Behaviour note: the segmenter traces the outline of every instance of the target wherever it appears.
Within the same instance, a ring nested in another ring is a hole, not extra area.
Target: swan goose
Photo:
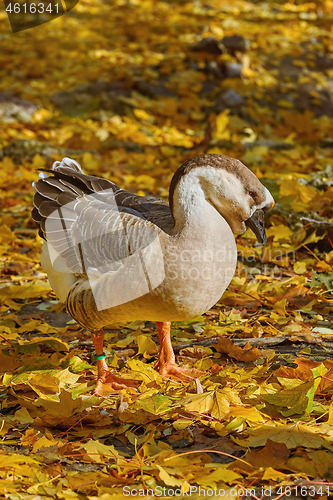
[[[112,322],[143,319],[155,321],[160,341],[160,351],[156,366],[162,376],[174,376],[187,382],[201,374],[198,370],[180,367],[176,364],[170,337],[170,322],[194,318],[210,309],[221,297],[234,275],[237,258],[237,250],[234,235],[243,234],[247,226],[252,229],[261,243],[266,243],[263,211],[273,206],[274,201],[270,193],[247,167],[237,159],[215,154],[203,154],[191,158],[178,169],[171,180],[169,204],[152,197],[141,197],[125,191],[108,180],[84,174],[76,161],[66,158],[53,164],[52,170],[39,173],[39,180],[33,184],[35,191],[32,215],[44,240],[41,261],[52,288],[61,301],[65,302],[69,313],[81,326],[90,330],[96,351],[98,377],[95,394],[103,396],[127,387],[136,387],[137,382],[117,377],[108,369],[103,351],[104,326]]]

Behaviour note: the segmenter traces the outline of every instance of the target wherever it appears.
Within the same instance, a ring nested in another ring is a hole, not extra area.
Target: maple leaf
[[[257,348],[253,347],[249,344],[246,345],[242,348],[234,344],[230,339],[226,338],[220,337],[218,341],[217,350],[220,352],[228,354],[229,356],[238,360],[239,361],[253,361],[262,357],[262,354]]]

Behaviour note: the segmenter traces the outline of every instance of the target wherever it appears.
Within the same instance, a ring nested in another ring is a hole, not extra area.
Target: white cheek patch
[[[198,167],[186,176],[189,177],[193,174],[202,184],[203,188],[207,195],[209,190],[209,186],[213,186],[209,197],[220,197],[235,203],[241,205],[246,198],[246,195],[243,182],[233,173],[222,169],[217,169],[210,167]]]
[[[248,205],[246,191],[245,193],[244,185],[240,179],[233,174],[228,172],[225,172],[226,175],[223,176],[226,180],[224,192],[225,196],[230,199],[235,200],[240,205]]]
[[[237,213],[248,214],[250,210],[247,193],[246,193],[242,181],[232,173],[225,171],[222,172],[214,169],[205,169],[203,168],[199,174],[204,175],[205,183],[205,190],[206,197],[220,213],[224,217],[228,216],[229,225],[231,223],[230,216],[235,215],[235,222],[238,220]]]

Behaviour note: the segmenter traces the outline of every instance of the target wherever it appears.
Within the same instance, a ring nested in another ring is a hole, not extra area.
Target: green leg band
[[[104,353],[100,355],[93,355],[94,360],[96,361],[101,360],[106,358],[106,356]]]

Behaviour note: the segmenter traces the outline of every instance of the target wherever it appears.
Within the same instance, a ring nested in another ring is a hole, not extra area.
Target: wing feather
[[[41,236],[49,242],[51,259],[56,270],[81,274],[86,274],[93,269],[95,276],[102,272],[113,271],[122,266],[125,259],[148,247],[163,233],[164,226],[173,226],[173,220],[168,205],[153,197],[141,197],[125,191],[108,180],[83,174],[79,165],[72,160],[66,158],[61,162],[55,162],[52,171],[46,170],[52,177],[43,174],[39,181],[33,184],[36,190],[32,215],[40,230]]]

